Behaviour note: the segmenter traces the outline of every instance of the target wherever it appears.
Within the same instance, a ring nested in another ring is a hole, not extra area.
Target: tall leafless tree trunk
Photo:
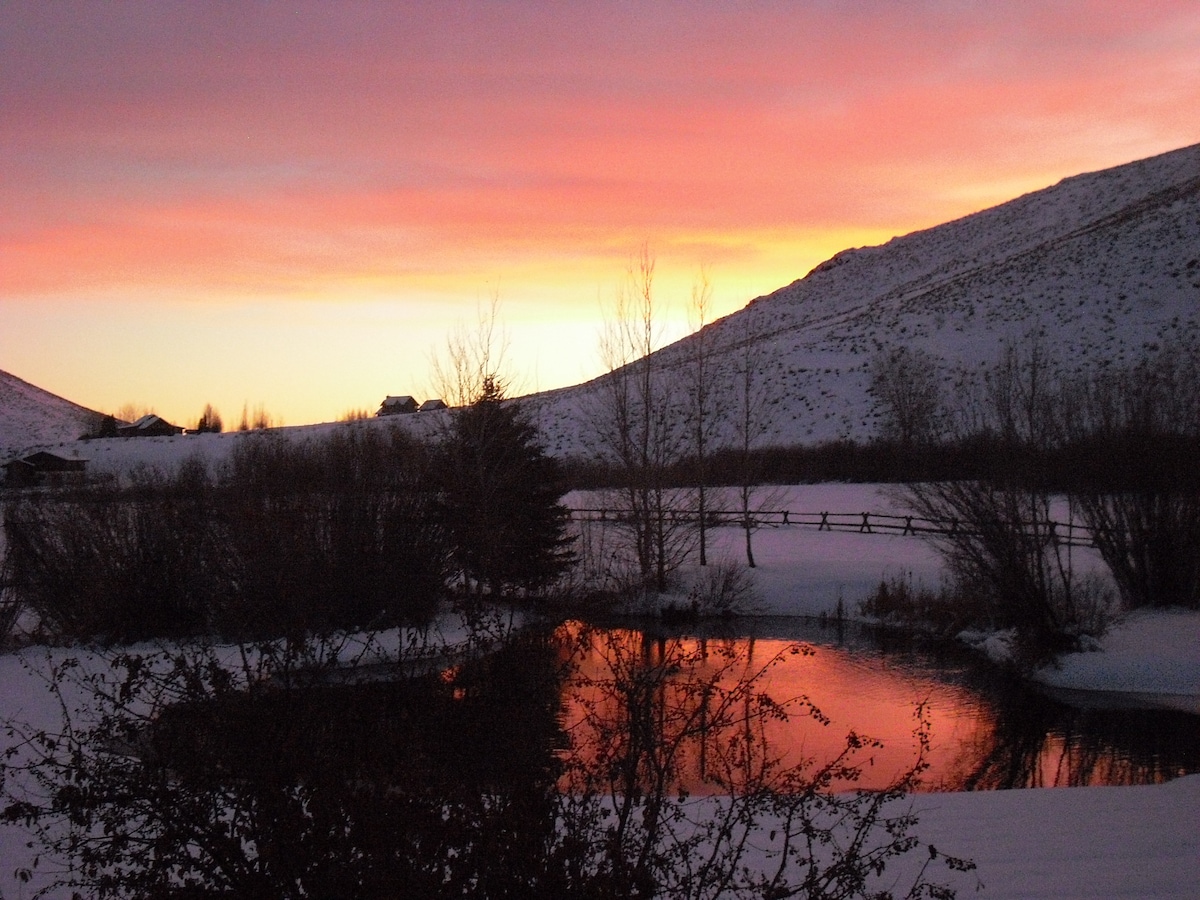
[[[695,458],[697,534],[700,566],[707,566],[707,534],[710,496],[708,490],[708,458],[716,422],[712,408],[712,333],[708,327],[711,314],[712,289],[707,273],[703,269],[693,287],[690,316],[694,331],[689,343],[691,372],[690,427],[693,454]]]
[[[758,528],[756,516],[765,506],[777,501],[780,492],[776,490],[763,491],[756,465],[756,453],[769,428],[767,389],[758,372],[758,352],[762,335],[748,310],[743,316],[743,327],[737,373],[737,400],[734,431],[735,447],[739,457],[738,505],[739,519],[743,532],[747,564],[751,569],[756,567],[753,549],[753,534]]]
[[[687,440],[676,384],[655,357],[660,328],[653,289],[655,261],[645,246],[632,262],[601,341],[601,356],[610,373],[601,381],[598,403],[591,413],[592,426],[600,456],[619,471],[621,483],[616,496],[621,523],[628,529],[642,588],[666,591],[670,574],[684,561],[693,544],[694,532],[688,513],[687,492],[667,484],[670,472],[685,456]]]

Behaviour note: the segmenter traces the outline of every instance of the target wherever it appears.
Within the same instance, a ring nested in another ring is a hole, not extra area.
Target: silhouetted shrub
[[[432,612],[444,587],[447,550],[431,509],[433,494],[428,487],[428,455],[424,447],[398,433],[352,428],[318,442],[290,443],[268,433],[244,438],[220,473],[211,474],[200,460],[189,460],[172,478],[147,470],[133,473],[126,486],[108,479],[62,492],[16,495],[5,507],[9,591],[14,603],[35,612],[47,637],[118,642],[202,634],[264,635],[422,620]]]
[[[904,896],[953,897],[955,891],[926,877],[973,867],[918,842],[911,806],[898,802],[923,772],[929,729],[919,716],[916,762],[882,791],[848,792],[879,743],[852,732],[832,759],[787,764],[763,743],[763,727],[793,714],[829,721],[800,697],[776,702],[766,691],[771,662],[751,661],[747,653],[664,639],[651,650],[627,632],[608,639],[569,626],[551,634],[527,634],[443,672],[408,677],[398,664],[387,680],[360,678],[356,664],[336,664],[337,648],[315,640],[261,642],[230,649],[188,644],[173,650],[81,660],[56,657],[45,675],[64,719],[49,727],[7,722],[20,739],[0,767],[0,818],[32,830],[40,859],[67,863],[46,874],[54,887],[96,898],[191,896],[395,898],[587,898],[878,897],[896,885],[891,863],[912,853]],[[684,786],[699,752],[702,783],[716,796],[691,798]],[[583,671],[579,653],[598,640],[599,662]],[[90,712],[79,717],[70,698],[86,697]],[[569,730],[561,720],[565,707],[575,720]]]
[[[188,462],[173,481],[146,470],[134,473],[129,487],[121,488],[110,480],[60,493],[32,493],[8,502],[5,513],[10,589],[24,607],[35,612],[47,636],[127,642],[153,637],[178,637],[205,631],[219,588],[211,570],[216,552],[211,487],[201,464]]]

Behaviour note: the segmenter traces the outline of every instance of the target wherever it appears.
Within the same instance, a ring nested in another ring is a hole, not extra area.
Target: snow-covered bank
[[[1111,628],[1100,640],[1097,651],[1064,655],[1053,665],[1040,670],[1032,677],[1053,693],[1076,705],[1094,704],[1112,707],[1149,705],[1177,709],[1200,714],[1200,612],[1180,610],[1141,610],[1132,613]]]
[[[1200,774],[1159,785],[1147,786],[1019,790],[917,796],[915,804],[921,819],[916,831],[922,839],[947,852],[974,859],[978,871],[960,879],[959,897],[1024,900],[1045,898],[1196,898],[1200,875]],[[982,882],[982,890],[974,894],[974,875]]]

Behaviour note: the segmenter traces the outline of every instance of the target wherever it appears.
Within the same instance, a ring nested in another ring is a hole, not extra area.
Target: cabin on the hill
[[[448,407],[446,403],[441,399],[430,399],[423,402],[419,407],[418,412],[427,412],[447,409]]]
[[[46,451],[41,451],[10,461],[3,465],[5,472],[5,484],[16,487],[31,486],[46,483],[54,484],[82,480],[86,472],[87,459],[63,457]]]
[[[418,411],[418,403],[412,396],[405,395],[401,396],[386,396],[375,416],[384,416],[414,413]]]
[[[183,434],[184,428],[174,425],[153,414],[148,414],[127,425],[121,425],[117,427],[117,437],[126,437],[173,436]]]

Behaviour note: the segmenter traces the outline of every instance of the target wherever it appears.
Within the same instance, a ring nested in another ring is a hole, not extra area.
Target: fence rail
[[[813,512],[799,512],[787,510],[762,510],[751,513],[751,528],[807,528],[819,531],[910,536],[949,536],[979,534],[958,519],[932,519],[909,515],[870,512],[840,513],[827,511]],[[1067,546],[1094,547],[1095,543],[1092,529],[1080,523],[1051,521],[1021,523],[1026,533],[1031,535],[1041,533],[1047,542]],[[632,517],[628,511],[609,508],[579,508],[570,510],[573,520],[618,524],[631,521]],[[718,511],[705,514],[708,527],[744,527],[745,519],[742,513],[734,511]],[[694,511],[674,510],[667,513],[669,520],[677,522],[698,522],[698,516]]]

